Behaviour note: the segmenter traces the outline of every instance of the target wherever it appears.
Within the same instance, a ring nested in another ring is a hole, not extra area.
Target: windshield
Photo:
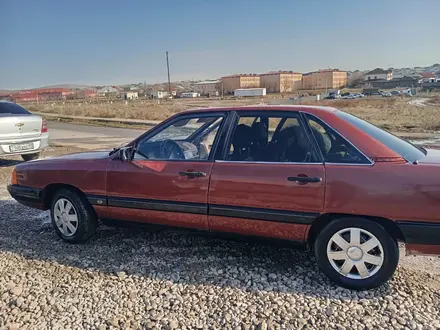
[[[407,160],[411,162],[417,161],[425,155],[423,149],[419,148],[408,142],[390,133],[379,128],[378,127],[355,116],[342,111],[338,111],[334,113],[338,116],[369,135],[397,153]]]
[[[0,115],[5,114],[22,115],[26,115],[30,114],[29,112],[20,106],[14,103],[4,102],[0,102]]]

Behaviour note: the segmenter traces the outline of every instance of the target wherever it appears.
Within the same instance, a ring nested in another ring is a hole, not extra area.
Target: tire
[[[30,154],[25,154],[20,156],[22,157],[24,161],[28,161],[38,159],[40,155],[40,153],[34,153]]]
[[[52,199],[51,208],[50,210],[51,214],[52,224],[57,234],[65,241],[71,243],[81,243],[86,241],[92,237],[96,232],[98,221],[93,209],[85,197],[70,189],[62,188],[55,193]],[[76,222],[74,219],[76,214]],[[69,202],[71,206],[69,207]]]
[[[399,250],[396,240],[378,223],[362,218],[351,217],[334,220],[321,230],[314,243],[314,249],[317,262],[320,268],[327,277],[339,285],[346,288],[356,290],[366,290],[375,288],[380,286],[387,282],[393,275],[397,267],[399,256]],[[360,244],[359,245],[355,237],[359,237]],[[345,238],[344,241],[339,240],[339,237]],[[339,241],[340,245],[336,244],[334,240]],[[369,245],[362,245],[366,243],[367,241]]]

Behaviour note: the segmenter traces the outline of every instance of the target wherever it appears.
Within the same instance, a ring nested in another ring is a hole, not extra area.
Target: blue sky
[[[166,81],[165,50],[170,51],[171,80],[216,78],[222,75],[243,72],[260,72],[283,69],[303,72],[329,67],[349,70],[382,67],[426,66],[440,61],[440,37],[436,28],[440,14],[440,0],[371,0],[365,1],[331,0],[282,0],[278,1],[242,0],[117,1],[85,0],[68,1],[50,0],[2,0],[0,27],[0,89],[17,89],[64,83],[87,84],[119,84],[146,81],[150,83]]]

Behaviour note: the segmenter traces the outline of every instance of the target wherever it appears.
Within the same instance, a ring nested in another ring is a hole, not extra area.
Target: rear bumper
[[[25,138],[6,140],[0,140],[0,155],[17,155],[30,154],[34,153],[39,152],[45,149],[49,146],[49,133],[44,133],[39,136],[31,138]],[[27,150],[12,152],[10,150],[10,146],[17,144],[24,144],[27,143],[32,143],[34,148]]]
[[[440,255],[440,223],[415,222],[403,221],[399,221],[397,224],[404,236],[407,248],[407,254]]]
[[[16,185],[8,185],[7,188],[12,198],[24,205],[40,209],[44,209],[42,198],[42,190],[40,189],[27,187]]]

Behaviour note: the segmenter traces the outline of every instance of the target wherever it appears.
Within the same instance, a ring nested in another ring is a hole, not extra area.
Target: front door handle
[[[292,181],[303,184],[312,183],[317,183],[322,182],[322,178],[316,177],[298,176],[294,176],[296,177],[288,177],[287,179],[288,181]]]
[[[207,174],[204,172],[189,171],[185,171],[183,172],[179,172],[180,177],[181,176],[185,176],[189,178],[206,177]]]

